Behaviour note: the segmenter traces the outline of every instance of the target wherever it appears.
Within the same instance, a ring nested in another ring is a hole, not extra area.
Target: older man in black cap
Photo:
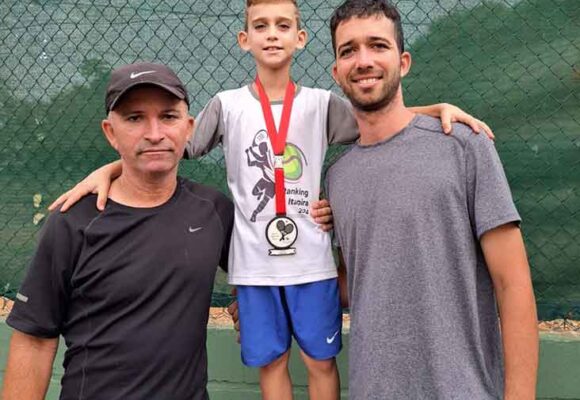
[[[108,141],[121,155],[123,173],[112,183],[106,209],[100,213],[94,206],[95,196],[86,196],[67,213],[53,213],[44,225],[38,246],[7,323],[15,329],[11,341],[3,394],[5,399],[43,399],[47,389],[59,336],[63,335],[67,348],[64,363],[65,372],[62,381],[61,399],[207,399],[206,325],[214,276],[218,265],[225,267],[233,218],[233,206],[225,196],[217,191],[177,176],[178,163],[183,154],[185,143],[193,131],[194,121],[188,113],[188,99],[185,87],[171,69],[162,65],[144,63],[124,66],[113,71],[106,95],[107,118],[102,122],[102,129]]]

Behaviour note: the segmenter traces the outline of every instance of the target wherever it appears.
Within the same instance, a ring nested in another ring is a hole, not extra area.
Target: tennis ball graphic
[[[296,181],[300,179],[302,175],[303,171],[303,154],[299,148],[291,143],[286,144],[284,153],[283,160],[284,175],[286,180],[291,181]]]

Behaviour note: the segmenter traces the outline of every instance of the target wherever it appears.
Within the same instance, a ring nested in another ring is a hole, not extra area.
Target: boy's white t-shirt
[[[296,250],[294,255],[269,255],[273,247],[266,238],[266,226],[276,215],[275,208],[272,148],[268,136],[259,98],[250,85],[219,93],[208,103],[196,119],[196,130],[186,149],[186,157],[196,157],[207,153],[218,144],[222,142],[227,171],[227,180],[235,206],[235,218],[229,256],[228,280],[231,285],[256,285],[279,286],[300,284],[324,280],[338,276],[332,254],[330,235],[320,229],[310,216],[310,204],[319,198],[321,173],[326,151],[329,143],[351,143],[359,136],[350,103],[327,90],[297,87],[291,114],[285,153],[285,181],[287,216],[296,223],[298,233],[296,241],[291,247]],[[278,129],[283,105],[279,102],[272,102],[271,107],[275,122]]]

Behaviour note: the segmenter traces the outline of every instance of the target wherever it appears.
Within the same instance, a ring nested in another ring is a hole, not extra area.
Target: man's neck
[[[112,183],[110,193],[110,198],[118,203],[132,207],[141,208],[149,208],[161,205],[168,201],[173,195],[176,189],[177,183],[177,179],[176,172],[171,173],[160,176],[142,175],[123,169],[123,173]]]
[[[382,109],[376,111],[368,112],[362,111],[355,108],[354,111],[360,133],[360,145],[371,145],[388,139],[404,129],[413,119],[415,114],[407,108],[405,106],[402,100],[402,96],[397,96],[392,102]]]
[[[283,100],[288,82],[290,81],[290,63],[288,65],[279,69],[273,69],[257,66],[257,73],[259,78],[270,101],[279,101]],[[254,88],[257,93],[257,89],[254,82]]]

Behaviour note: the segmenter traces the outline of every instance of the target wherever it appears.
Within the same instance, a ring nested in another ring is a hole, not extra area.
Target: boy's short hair
[[[339,24],[354,17],[363,18],[374,16],[384,16],[395,24],[395,38],[400,52],[404,52],[404,39],[400,15],[396,7],[386,0],[347,0],[335,10],[331,18],[330,24],[333,50],[336,55],[336,30]]]
[[[245,14],[244,31],[248,31],[248,9],[252,6],[260,4],[267,4],[286,3],[290,3],[294,5],[296,10],[296,14],[297,29],[301,29],[301,21],[299,9],[296,0],[246,0]]]

